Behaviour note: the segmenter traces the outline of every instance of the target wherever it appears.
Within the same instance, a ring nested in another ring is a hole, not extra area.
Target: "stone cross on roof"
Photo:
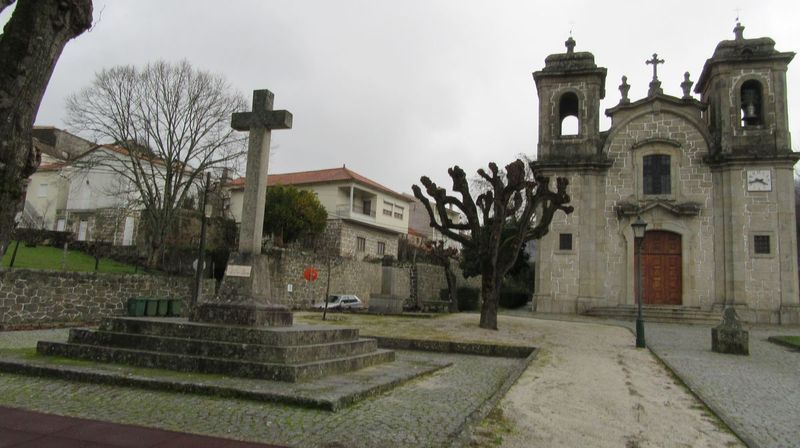
[[[657,65],[665,63],[665,59],[658,59],[657,53],[653,53],[652,59],[646,61],[646,64],[650,65],[651,63],[653,66],[653,80],[657,80],[658,79],[657,74]]]
[[[239,242],[239,254],[260,254],[263,229],[263,224],[266,194],[269,151],[272,129],[290,129],[292,125],[292,114],[285,110],[273,111],[274,94],[267,89],[253,91],[252,112],[239,112],[232,114],[231,125],[233,129],[240,131],[249,131],[249,137],[246,168],[246,179]]]
[[[658,59],[657,53],[653,53],[652,59],[646,61],[647,65],[653,64],[653,78],[649,85],[648,96],[652,96],[656,94],[663,94],[663,90],[661,88],[661,83],[658,79],[657,74],[657,65],[665,63],[665,59]]]

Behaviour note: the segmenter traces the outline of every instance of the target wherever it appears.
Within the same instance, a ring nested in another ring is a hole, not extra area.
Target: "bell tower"
[[[708,106],[704,117],[711,139],[708,155],[704,159],[712,172],[714,213],[715,308],[734,306],[745,320],[778,323],[800,321],[800,305],[798,297],[797,236],[795,224],[794,167],[800,156],[792,151],[788,120],[786,72],[795,52],[777,52],[774,40],[766,37],[749,39],[744,37],[744,27],[737,22],[733,40],[724,40],[718,44],[711,58],[706,61],[695,91]]]
[[[588,52],[574,52],[576,41],[571,36],[565,43],[567,52],[549,55],[545,60],[545,67],[541,70],[533,73],[539,97],[539,122],[538,161],[546,162],[588,161],[598,154],[602,145],[599,129],[599,113],[600,101],[605,95],[606,69],[596,65],[592,54]]]
[[[739,22],[734,29],[734,39],[719,42],[712,57],[706,61],[695,90],[708,105],[705,119],[713,138],[712,158],[728,155],[765,157],[791,153],[791,145],[787,109],[786,70],[795,53],[775,51],[775,42],[770,38],[745,39],[743,26]]]

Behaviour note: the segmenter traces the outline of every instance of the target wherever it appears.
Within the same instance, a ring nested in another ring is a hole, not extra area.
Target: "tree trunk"
[[[44,93],[58,59],[66,43],[89,28],[92,20],[92,0],[19,0],[13,13],[0,36],[0,205],[0,257],[4,254],[9,244],[16,224],[14,218],[24,205],[26,180],[38,167],[40,156],[33,146],[31,131]]]
[[[457,292],[457,281],[456,276],[452,269],[451,263],[448,259],[444,265],[445,274],[447,283],[450,303],[449,304],[449,313],[455,313],[459,312]]]
[[[497,317],[499,293],[499,288],[500,284],[497,273],[493,268],[483,270],[481,293],[482,300],[480,321],[479,328],[497,330]]]

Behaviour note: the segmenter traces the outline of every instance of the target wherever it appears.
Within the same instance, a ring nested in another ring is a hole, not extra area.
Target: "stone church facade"
[[[612,119],[608,131],[599,131],[599,105],[605,94],[606,69],[596,65],[592,53],[574,51],[575,41],[569,38],[566,53],[548,55],[543,69],[533,74],[539,97],[539,141],[536,168],[549,177],[567,177],[574,213],[556,215],[548,235],[540,240],[536,257],[536,290],[533,307],[538,312],[581,313],[596,307],[628,307],[636,304],[637,259],[631,223],[640,216],[648,225],[642,246],[643,304],[715,311],[732,304],[744,320],[752,322],[800,323],[793,167],[800,156],[791,150],[786,95],[786,70],[795,53],[776,51],[770,38],[747,39],[738,23],[732,39],[720,42],[704,66],[692,96],[688,72],[684,77],[682,98],[664,94],[656,70],[661,61],[653,54],[653,76],[647,98],[629,100],[627,80],[623,76],[620,103],[604,112]],[[577,131],[565,132],[564,120],[577,120]]]

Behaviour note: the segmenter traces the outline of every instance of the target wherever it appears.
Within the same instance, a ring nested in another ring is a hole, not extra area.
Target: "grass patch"
[[[64,250],[47,246],[27,247],[23,242],[19,244],[13,268],[41,270],[61,270]],[[66,271],[91,272],[95,271],[95,258],[81,251],[68,250],[64,265]],[[135,266],[122,263],[106,258],[102,258],[99,263],[98,272],[109,273],[133,273],[137,270]],[[12,243],[2,260],[2,267],[9,267],[16,242]]]
[[[491,411],[475,430],[469,446],[474,448],[483,447],[498,447],[502,445],[503,441],[503,436],[514,432],[514,427],[510,420],[505,416],[501,407],[498,406],[491,410]]]
[[[800,349],[800,336],[773,336],[769,338],[769,340],[780,343],[782,345],[788,346],[792,347],[796,349]]]

